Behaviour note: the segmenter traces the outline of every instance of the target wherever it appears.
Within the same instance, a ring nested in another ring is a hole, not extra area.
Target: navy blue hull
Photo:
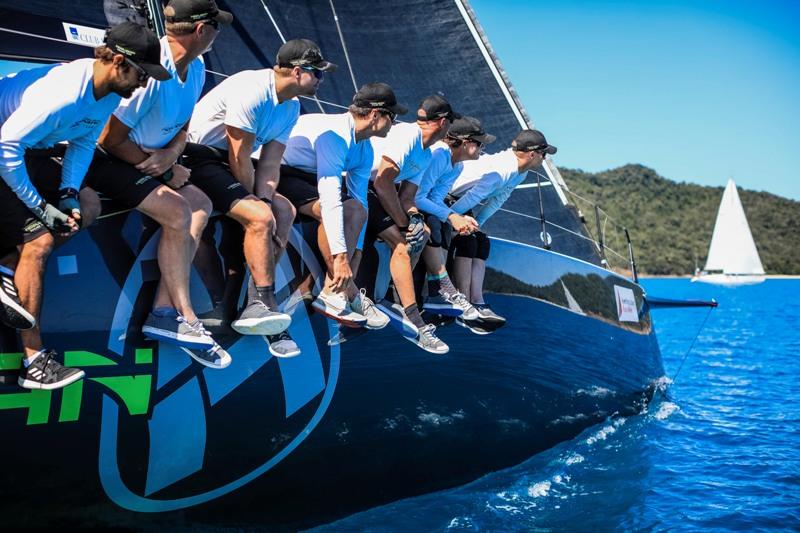
[[[335,348],[326,344],[336,330],[330,322],[298,305],[290,329],[304,353],[295,359],[271,358],[261,337],[230,337],[222,340],[235,361],[226,371],[204,369],[177,349],[143,340],[138,331],[156,285],[155,238],[140,232],[140,218],[134,214],[123,220],[109,219],[56,251],[48,267],[43,323],[47,345],[66,353],[66,362],[86,369],[87,379],[58,392],[23,391],[13,384],[18,357],[9,331],[3,332],[2,366],[10,383],[0,387],[0,423],[5,428],[4,456],[35,461],[6,462],[0,502],[6,525],[115,525],[135,527],[186,524],[308,526],[396,499],[453,486],[517,463],[610,416],[638,412],[663,368],[641,289],[629,281],[589,264],[536,248],[495,240],[487,280],[492,305],[510,324],[488,336],[477,336],[453,324],[439,329],[451,352],[439,357],[419,350],[391,328],[363,334]],[[305,273],[319,271],[319,264],[296,231],[291,250],[281,263],[278,285],[287,297]],[[209,299],[197,278],[193,278],[193,299],[201,312]],[[102,253],[91,238],[116,243],[114,254]],[[49,502],[44,506],[36,499],[45,492]]]

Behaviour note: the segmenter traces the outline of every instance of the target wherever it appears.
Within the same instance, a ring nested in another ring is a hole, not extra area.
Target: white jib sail
[[[721,271],[725,274],[765,274],[764,270],[749,227],[734,181],[730,178],[724,192],[717,216],[706,264],[705,271]]]

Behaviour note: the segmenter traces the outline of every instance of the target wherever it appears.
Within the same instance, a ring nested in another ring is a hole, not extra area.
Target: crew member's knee
[[[485,233],[481,232],[476,232],[476,247],[475,258],[480,259],[485,261],[488,259],[490,252],[490,241],[488,237]]]
[[[55,239],[53,234],[49,232],[44,232],[35,238],[23,244],[22,249],[21,258],[28,260],[43,262],[48,258],[55,245]]]
[[[84,187],[79,194],[79,198],[81,209],[81,215],[82,219],[81,226],[83,228],[90,226],[97,219],[100,214],[102,209],[101,202],[97,193],[92,188]]]
[[[367,218],[367,211],[361,203],[354,199],[348,199],[343,203],[344,214],[346,221],[350,221],[359,227],[363,225]]]
[[[260,200],[253,201],[249,200],[243,200],[248,202],[248,208],[245,217],[245,231],[257,234],[269,235],[274,231],[275,225],[275,216],[271,216],[270,208],[267,204]]]
[[[170,230],[174,232],[184,232],[188,234],[191,228],[192,216],[192,210],[187,199],[177,194],[171,195],[168,201],[164,202],[162,209],[165,216],[160,217],[162,227],[166,230]]]
[[[273,213],[279,228],[286,228],[292,224],[296,216],[297,211],[294,205],[287,199],[281,195],[273,195],[272,206]]]

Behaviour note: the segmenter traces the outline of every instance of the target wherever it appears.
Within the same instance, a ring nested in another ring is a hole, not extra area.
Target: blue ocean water
[[[320,528],[324,531],[741,531],[770,530],[800,531],[800,344],[800,280],[770,280],[759,285],[731,289],[677,280],[644,280],[644,287],[655,297],[718,299],[720,307],[712,312],[673,384],[639,416],[609,420],[515,467],[494,473],[465,486],[381,506]],[[673,378],[708,311],[704,309],[657,310],[653,314],[667,376]]]

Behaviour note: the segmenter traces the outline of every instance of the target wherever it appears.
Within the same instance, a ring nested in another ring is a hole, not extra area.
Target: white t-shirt
[[[452,210],[443,202],[456,179],[462,173],[463,163],[459,162],[454,165],[452,163],[452,151],[446,143],[439,141],[431,147],[432,154],[430,164],[423,174],[416,196],[415,201],[418,208],[439,218],[442,222],[446,222]]]
[[[283,164],[317,175],[323,225],[333,254],[343,253],[347,251],[344,233],[344,222],[341,195],[342,175],[346,173],[347,190],[352,197],[357,199],[366,208],[366,196],[373,159],[373,151],[371,143],[367,140],[357,142],[355,138],[355,122],[350,112],[340,114],[305,114],[299,118],[289,137],[283,157]]]
[[[205,69],[203,60],[198,56],[188,67],[185,81],[180,80],[167,39],[164,36],[161,40],[161,64],[173,77],[161,82],[150,77],[146,86],[138,89],[131,97],[122,101],[114,114],[120,121],[131,129],[129,136],[132,141],[142,147],[150,149],[160,149],[167,145],[191,118],[193,109],[202,91],[205,79]]]
[[[291,131],[299,116],[300,104],[297,98],[282,102],[278,101],[275,84],[275,72],[271,69],[244,71],[234,74],[218,85],[203,97],[195,108],[189,128],[189,141],[222,149],[228,149],[225,126],[231,126],[255,135],[254,151],[273,140],[285,145]]]
[[[431,150],[423,147],[422,131],[416,123],[401,123],[393,125],[386,138],[373,137],[371,140],[374,152],[374,161],[372,167],[372,178],[373,182],[384,156],[395,162],[400,169],[400,172],[394,181],[398,183],[406,180],[419,186],[422,175],[430,162]]]
[[[0,79],[0,175],[25,205],[32,209],[41,203],[41,197],[31,182],[24,161],[25,150],[29,148],[47,148],[65,140],[69,143],[63,162],[61,187],[79,189],[92,160],[97,139],[120,99],[119,95],[112,92],[99,100],[95,99],[93,89],[93,70],[95,59],[86,58],[59,65],[42,67],[20,72]]]
[[[509,197],[513,191],[524,179],[527,173],[519,173],[517,160],[511,148],[499,153],[481,156],[478,160],[464,162],[463,170],[454,183],[451,191],[453,195],[458,196],[459,200],[451,206],[451,211],[462,214],[472,209],[479,226],[483,225],[489,217],[497,211]],[[477,204],[482,201],[486,201],[482,207]]]

